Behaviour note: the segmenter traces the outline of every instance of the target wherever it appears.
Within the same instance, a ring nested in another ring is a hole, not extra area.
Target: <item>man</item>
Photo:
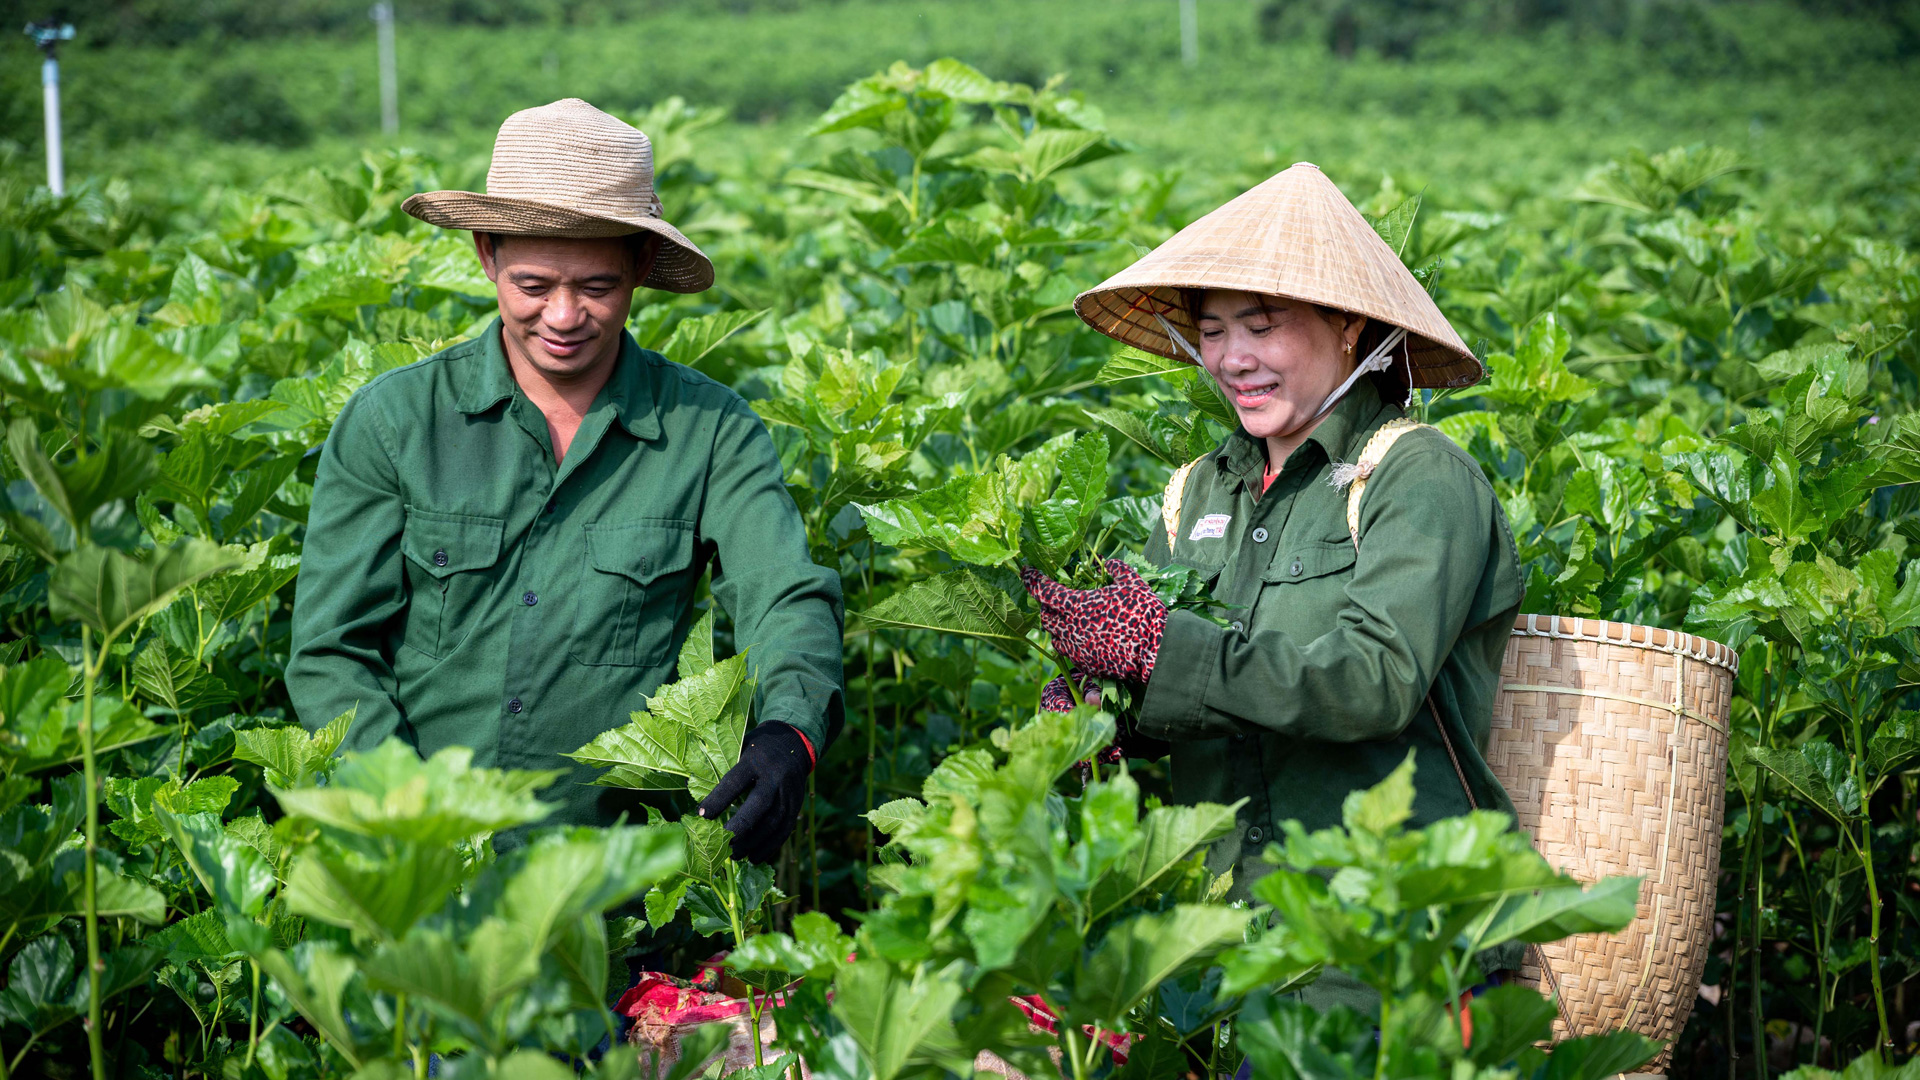
[[[587,785],[592,773],[561,756],[625,721],[668,677],[694,617],[694,594],[705,569],[757,676],[757,717],[738,763],[699,809],[714,818],[746,796],[729,821],[737,857],[770,862],[793,827],[813,764],[843,723],[841,599],[837,574],[810,563],[803,526],[765,427],[732,390],[638,346],[624,330],[636,286],[699,293],[714,282],[710,260],[660,216],[647,136],[582,101],[570,99],[515,114],[500,128],[484,194],[444,190],[411,196],[402,208],[430,224],[473,231],[477,254],[498,295],[499,317],[481,336],[371,381],[343,409],[321,454],[299,581],[287,682],[297,713],[310,728],[357,708],[347,747],[361,750],[398,736],[426,756],[447,745],[473,746],[477,765],[573,769],[553,821],[605,824],[634,807],[634,793]]]

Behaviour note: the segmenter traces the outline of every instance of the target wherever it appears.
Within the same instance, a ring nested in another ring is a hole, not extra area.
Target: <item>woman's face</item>
[[[1350,351],[1366,321],[1363,317],[1335,315],[1330,318],[1313,305],[1289,299],[1213,289],[1206,293],[1198,318],[1201,358],[1250,435],[1260,439],[1282,435],[1315,415],[1328,395],[1353,371],[1357,361]]]

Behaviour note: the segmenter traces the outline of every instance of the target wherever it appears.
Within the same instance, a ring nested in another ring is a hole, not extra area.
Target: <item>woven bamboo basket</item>
[[[1637,918],[1621,934],[1578,936],[1529,950],[1522,976],[1561,1004],[1556,1038],[1624,1028],[1670,1043],[1682,1032],[1693,1005],[1710,945],[1719,864],[1729,713],[1738,657],[1731,648],[1699,637],[1645,626],[1555,616],[1521,615],[1505,654],[1486,759],[1511,796],[1520,825],[1551,864],[1585,882],[1621,874],[1643,877]],[[1671,1049],[1646,1068],[1664,1073]]]

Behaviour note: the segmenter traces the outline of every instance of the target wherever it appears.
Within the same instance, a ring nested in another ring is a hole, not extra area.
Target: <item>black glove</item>
[[[774,720],[756,725],[745,738],[738,763],[723,777],[696,811],[703,818],[717,819],[743,794],[746,800],[725,824],[733,835],[732,852],[736,859],[771,864],[792,831],[805,801],[813,757],[803,736],[794,727]]]

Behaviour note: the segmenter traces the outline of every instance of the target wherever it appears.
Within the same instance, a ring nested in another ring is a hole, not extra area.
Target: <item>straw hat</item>
[[[676,228],[661,219],[661,205],[654,187],[651,142],[644,133],[580,99],[571,98],[514,113],[503,123],[495,143],[484,194],[464,191],[435,191],[412,195],[401,206],[407,213],[437,226],[481,232],[577,238],[615,237],[650,231],[664,240],[644,286],[681,293],[701,292],[714,283],[712,262]]]
[[[1315,165],[1299,162],[1198,220],[1124,270],[1076,298],[1075,311],[1095,330],[1145,351],[1176,360],[1190,360],[1163,328],[1162,319],[1195,343],[1199,333],[1179,290],[1186,288],[1230,290],[1285,297],[1353,312],[1406,330],[1414,387],[1445,388],[1469,386],[1483,377],[1484,369],[1446,320],[1428,294],[1356,208]]]

